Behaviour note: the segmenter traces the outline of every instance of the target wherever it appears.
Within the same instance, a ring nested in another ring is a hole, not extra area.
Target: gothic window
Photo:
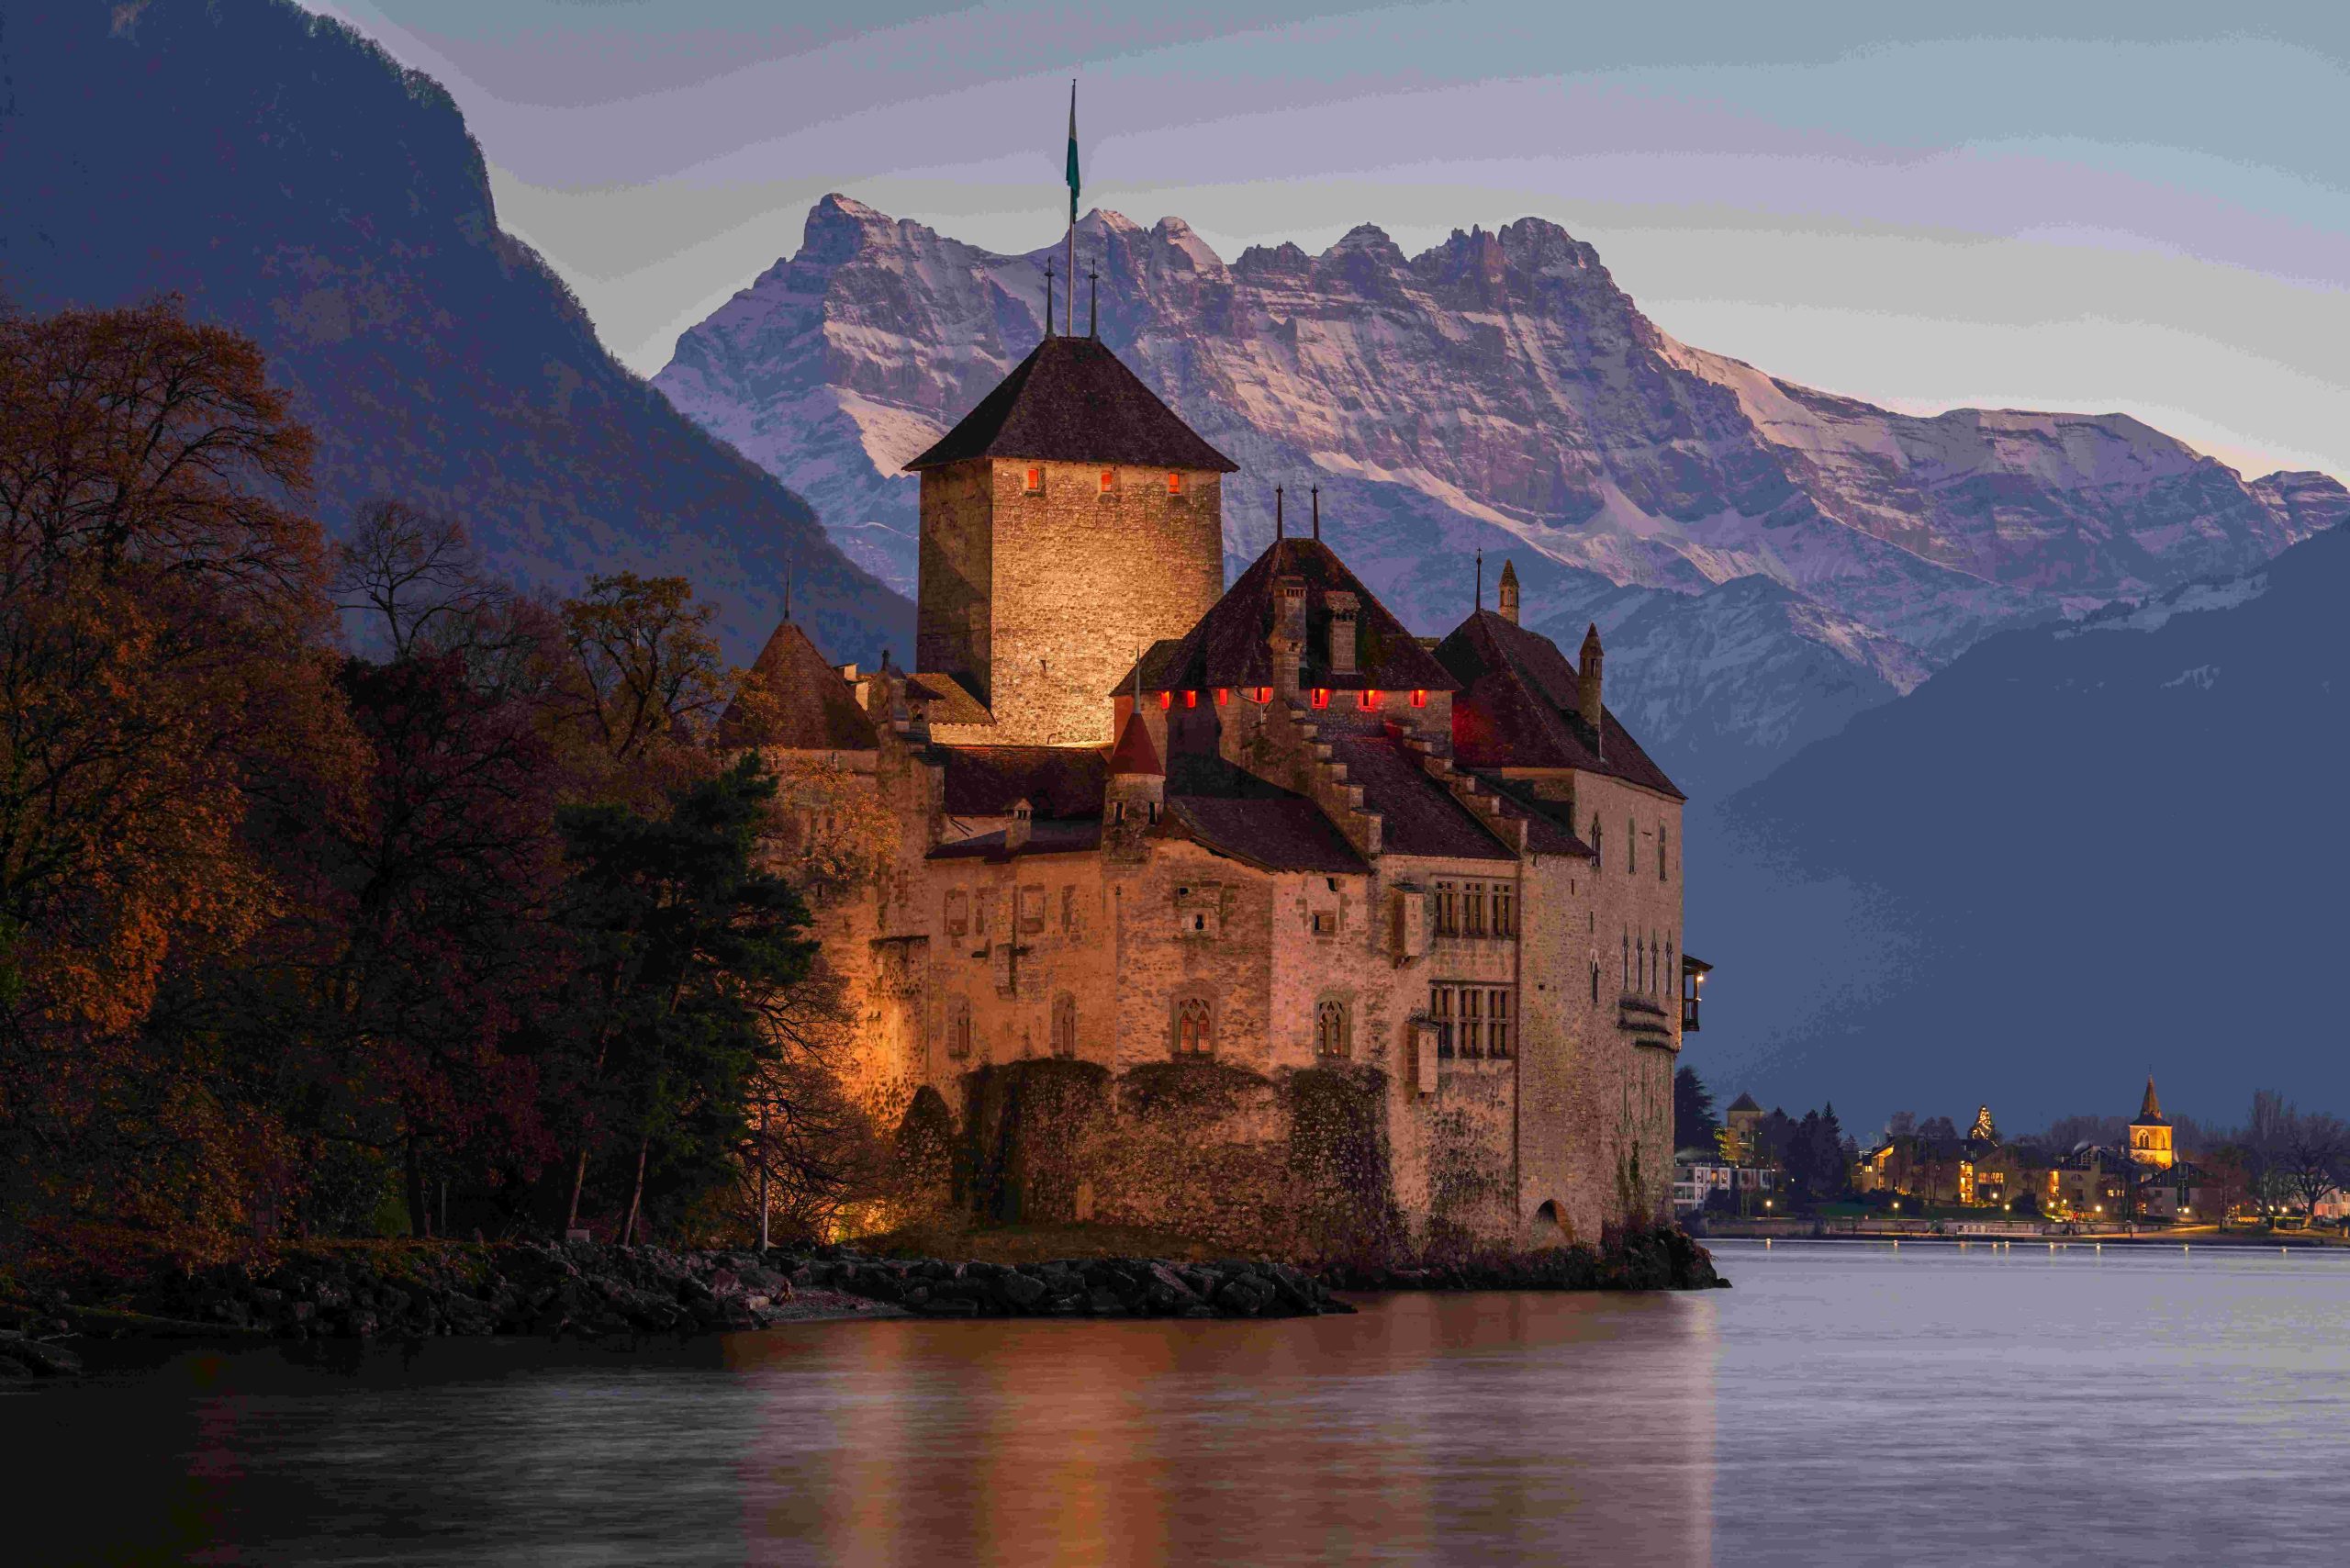
[[[967,999],[956,998],[949,1002],[946,1047],[949,1058],[958,1060],[967,1059],[971,1055],[972,1040],[972,1024],[970,1005]]]
[[[1350,1054],[1347,1014],[1343,1003],[1336,1001],[1324,1001],[1318,1004],[1316,1012],[1315,1051],[1317,1058],[1330,1059],[1345,1058]]]
[[[1209,1003],[1204,1000],[1192,998],[1180,1001],[1175,1008],[1173,1050],[1176,1057],[1181,1058],[1210,1055],[1213,1049],[1213,1033]]]
[[[1064,992],[1055,1000],[1052,1022],[1052,1051],[1054,1056],[1065,1059],[1077,1057],[1077,1012],[1074,998]]]
[[[1506,1058],[1511,1055],[1512,1046],[1511,992],[1505,989],[1496,989],[1488,992],[1487,1047],[1489,1055],[1497,1059]]]
[[[1508,884],[1495,883],[1492,890],[1493,904],[1492,935],[1497,937],[1508,937],[1515,934],[1514,890]]]

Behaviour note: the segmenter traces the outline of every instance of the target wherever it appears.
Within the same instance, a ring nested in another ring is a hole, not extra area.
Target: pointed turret
[[[1604,652],[1595,623],[1590,623],[1578,657],[1578,705],[1581,717],[1592,734],[1595,754],[1603,756],[1604,713],[1603,687]]]
[[[1520,594],[1519,582],[1514,567],[1514,562],[1505,559],[1497,591],[1497,613],[1514,625],[1520,622]]]
[[[2154,1077],[2150,1072],[2144,1092],[2140,1111],[2135,1125],[2153,1126],[2166,1126],[2166,1120],[2162,1114]]]
[[[1130,856],[1139,852],[1141,833],[1158,823],[1165,802],[1166,777],[1160,756],[1140,711],[1130,713],[1109,756],[1104,794],[1104,825],[1114,853]]]

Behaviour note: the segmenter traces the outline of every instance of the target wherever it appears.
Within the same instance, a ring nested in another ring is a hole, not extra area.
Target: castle
[[[920,476],[920,612],[913,669],[833,667],[788,619],[754,666],[773,701],[729,715],[728,738],[777,759],[810,857],[856,820],[882,843],[880,871],[822,915],[821,935],[855,1007],[856,1084],[915,1146],[953,1150],[939,1167],[957,1203],[1000,1215],[1160,1225],[1242,1245],[1596,1239],[1604,1224],[1665,1212],[1672,1178],[1673,1072],[1701,966],[1683,952],[1682,795],[1606,707],[1597,630],[1572,658],[1522,624],[1516,571],[1440,641],[1412,636],[1321,538],[1319,509],[1225,585],[1221,492],[1236,469],[1094,337],[1049,335],[963,421],[906,466]]]

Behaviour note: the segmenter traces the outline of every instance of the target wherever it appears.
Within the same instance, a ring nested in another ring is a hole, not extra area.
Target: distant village
[[[2002,1234],[2052,1229],[2079,1233],[2148,1226],[2289,1230],[2344,1227],[2350,1219],[2350,1127],[2331,1114],[2300,1113],[2273,1093],[2255,1094],[2250,1121],[2242,1128],[2210,1128],[2165,1115],[2150,1075],[2134,1117],[2062,1117],[2043,1132],[2006,1137],[1986,1103],[1964,1130],[1949,1116],[1896,1113],[1875,1138],[1864,1144],[1845,1133],[1831,1104],[1796,1117],[1742,1093],[1717,1115],[1709,1090],[1684,1066],[1676,1078],[1674,1206],[1684,1219],[1719,1231],[1805,1224]]]

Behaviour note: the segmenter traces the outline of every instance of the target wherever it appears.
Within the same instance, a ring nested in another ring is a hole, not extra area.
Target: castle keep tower
[[[946,739],[1001,745],[1100,746],[1113,740],[1107,691],[1152,643],[1183,636],[1215,603],[1224,590],[1220,478],[1237,466],[1197,435],[1098,339],[1050,335],[940,442],[905,465],[921,476],[917,671],[952,679],[986,710],[986,721],[958,725]]]

